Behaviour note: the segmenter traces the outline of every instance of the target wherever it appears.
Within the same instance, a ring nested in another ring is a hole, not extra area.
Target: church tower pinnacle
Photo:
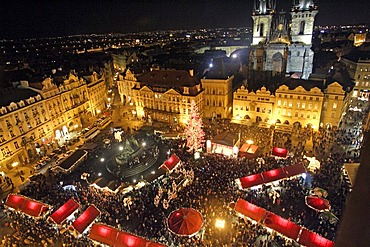
[[[312,37],[314,26],[315,17],[318,12],[318,6],[315,0],[293,0],[293,5],[292,5],[290,14],[292,19],[291,24],[291,32],[292,42],[298,42],[306,44],[312,44]]]
[[[260,43],[266,43],[266,42],[269,38],[270,31],[272,18],[275,12],[276,4],[276,0],[254,0],[254,6],[252,15],[253,23],[253,40],[251,44],[256,45]]]

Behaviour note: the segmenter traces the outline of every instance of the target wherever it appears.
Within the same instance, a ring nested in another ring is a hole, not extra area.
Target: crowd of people
[[[332,154],[321,161],[321,169],[309,174],[306,179],[300,178],[279,182],[277,186],[267,185],[255,190],[242,191],[237,187],[236,179],[252,174],[263,172],[272,169],[300,163],[307,164],[303,157],[305,141],[312,140],[315,149],[326,148],[329,143],[335,144],[337,135],[326,132],[315,134],[304,128],[295,134],[302,134],[301,144],[293,147],[291,134],[278,132],[256,126],[243,126],[223,121],[211,121],[204,124],[207,139],[226,130],[240,135],[242,144],[249,139],[262,148],[258,156],[265,161],[260,163],[257,159],[233,158],[217,154],[203,154],[200,159],[194,160],[193,155],[188,153],[184,147],[184,140],[161,140],[161,146],[171,147],[172,152],[177,154],[182,161],[181,168],[184,172],[168,174],[139,189],[135,189],[127,193],[114,193],[102,191],[88,185],[86,181],[80,179],[83,172],[94,173],[91,161],[104,152],[104,148],[99,147],[90,154],[88,159],[70,174],[48,173],[42,175],[19,193],[52,206],[56,209],[72,197],[82,206],[80,212],[93,203],[101,212],[99,221],[117,228],[159,243],[171,246],[268,246],[274,244],[280,246],[293,246],[293,241],[271,232],[261,225],[239,216],[230,205],[241,198],[316,232],[331,240],[335,240],[335,233],[340,223],[332,224],[321,219],[318,212],[306,207],[304,198],[312,188],[319,187],[327,190],[332,212],[340,219],[343,212],[345,200],[350,190],[342,178],[341,168],[344,159],[342,154],[336,154],[334,148]],[[19,232],[24,233],[19,241],[24,241],[31,235],[40,246],[46,246],[50,241],[68,246],[93,246],[92,241],[88,239],[86,233],[77,239],[67,230],[63,232],[49,221],[43,219],[35,221],[17,213],[7,212],[7,221]],[[167,218],[171,212],[182,207],[192,207],[202,214],[204,222],[200,232],[191,238],[178,236],[168,231]],[[285,159],[277,159],[268,152],[272,144],[292,149],[292,154]],[[216,219],[223,219],[226,223],[225,229],[220,229],[215,226]],[[184,184],[184,175],[191,171],[195,178]],[[6,235],[2,243],[13,243],[17,240]],[[74,189],[64,189],[60,181],[67,181]],[[279,199],[270,197],[271,190],[278,191]],[[161,203],[156,204],[154,200],[161,190]],[[162,203],[165,200],[169,203],[165,208]],[[65,222],[66,230],[71,222]]]

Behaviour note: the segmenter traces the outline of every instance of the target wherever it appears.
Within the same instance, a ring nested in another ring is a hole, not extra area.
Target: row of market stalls
[[[75,219],[69,227],[69,230],[73,232],[77,236],[85,232],[90,230],[89,235],[90,239],[97,242],[108,245],[118,247],[136,246],[141,247],[141,246],[158,247],[164,246],[126,232],[120,231],[110,226],[105,225],[101,223],[94,223],[99,217],[101,213],[100,210],[93,205],[90,205],[87,209],[80,214],[78,218]],[[21,195],[11,194],[6,198],[5,206],[10,210],[16,211],[32,217],[36,219],[48,217],[47,216],[52,209],[52,206],[43,203]],[[65,203],[51,214],[49,215],[48,219],[60,228],[69,219],[73,219],[73,215],[80,209],[80,205],[72,198]]]
[[[254,145],[252,140],[249,140],[240,147],[241,143],[240,142],[240,135],[236,135],[232,133],[226,131],[217,135],[211,140],[207,140],[206,145],[206,149],[207,153],[215,153],[235,157],[240,157],[253,158],[257,157],[259,147],[256,145]],[[287,157],[288,151],[287,149],[278,147],[274,147],[272,150],[272,155],[278,157],[284,158]]]
[[[252,187],[270,183],[284,179],[289,179],[295,177],[304,173],[306,173],[306,170],[303,164],[296,164],[294,165],[288,166],[271,170],[257,174],[253,174],[248,176],[237,179],[236,178],[236,182],[239,186],[239,188],[243,189],[247,189]]]
[[[275,214],[253,204],[247,201],[242,199],[238,199],[237,203],[234,205],[233,209],[237,212],[243,216],[248,218],[262,225],[279,233],[284,236],[293,240],[304,246],[313,247],[333,247],[335,243],[309,230],[290,221]]]

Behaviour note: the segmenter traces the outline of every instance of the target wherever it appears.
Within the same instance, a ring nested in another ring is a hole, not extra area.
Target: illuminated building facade
[[[338,126],[341,114],[345,92],[340,84],[336,82],[331,83],[323,87],[322,81],[310,81],[295,79],[289,79],[277,88],[274,94],[263,87],[255,92],[249,91],[243,86],[234,92],[233,109],[233,119],[237,121],[245,121],[256,122],[267,125],[275,124],[279,126],[290,128],[299,126],[303,127],[310,126],[316,131],[320,127],[329,127]]]
[[[194,100],[202,117],[203,113],[203,97],[204,91],[198,79],[190,74],[188,71],[178,70],[153,70],[139,77],[135,83],[135,85],[132,89],[132,101],[135,104],[137,116],[172,124],[184,124],[187,122],[191,101]]]
[[[59,86],[53,83],[52,79],[48,78],[40,83],[30,83],[23,81],[15,88],[7,89],[3,92],[8,96],[6,101],[2,96],[0,112],[0,171],[6,171],[14,168],[14,164],[24,165],[35,159],[44,153],[47,144],[51,145],[51,148],[55,148],[60,140],[64,140],[69,138],[69,133],[81,129],[81,122],[84,117],[89,118],[97,113],[92,107],[96,107],[102,110],[106,104],[102,102],[106,97],[106,88],[104,79],[93,82],[90,87],[83,79],[78,77],[71,73]]]
[[[205,91],[204,94],[204,103],[203,101],[204,112],[203,117],[208,118],[227,118],[231,116],[232,110],[232,82],[235,76],[231,76],[231,77],[223,79],[222,78],[218,79],[208,78],[201,79],[202,86],[203,86]]]
[[[117,84],[118,90],[121,100],[122,103],[126,103],[134,105],[136,105],[135,99],[133,92],[133,88],[135,87],[137,80],[135,75],[131,70],[127,69],[125,74],[119,74],[117,80]]]
[[[345,65],[350,77],[355,83],[355,85],[350,96],[355,98],[359,97],[367,100],[369,98],[370,88],[370,52],[362,51],[356,51],[346,55],[341,58],[340,62]]]

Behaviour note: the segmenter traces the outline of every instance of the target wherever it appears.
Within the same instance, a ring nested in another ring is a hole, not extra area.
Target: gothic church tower
[[[253,23],[254,23],[253,30],[253,38],[252,45],[257,45],[260,43],[266,43],[269,39],[270,32],[273,15],[275,12],[275,8],[276,4],[275,0],[254,0],[254,6],[252,15]]]
[[[315,17],[318,12],[318,6],[314,0],[293,0],[293,4],[290,12],[292,20],[291,21],[291,34],[292,42],[298,42],[306,44],[312,44],[312,36],[314,27],[314,23]]]
[[[282,75],[289,76],[293,74],[303,79],[308,79],[313,69],[313,60],[314,52],[311,50],[315,16],[318,12],[318,6],[315,0],[294,0],[289,14],[282,12],[277,13],[275,9],[276,5],[276,0],[254,0],[254,7],[252,17],[254,22],[253,27],[253,38],[250,56],[250,70],[271,72],[272,75]]]

